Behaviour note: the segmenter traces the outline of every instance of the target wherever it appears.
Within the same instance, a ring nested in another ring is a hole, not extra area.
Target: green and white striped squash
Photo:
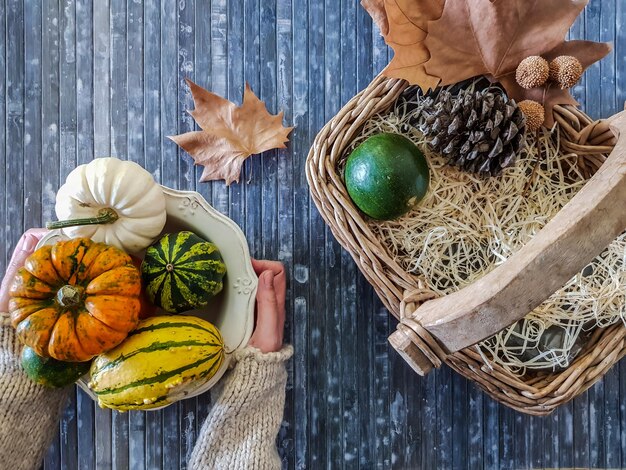
[[[142,275],[148,296],[152,303],[171,313],[178,313],[194,309],[205,307],[213,297],[223,289],[223,278],[226,272],[226,268],[218,248],[213,244],[188,231],[184,231],[165,235],[147,250],[141,267]]]
[[[137,328],[117,347],[96,357],[91,367],[89,387],[96,396],[101,407],[115,409],[120,411],[152,409],[168,405],[186,397],[208,382],[219,370],[224,360],[224,342],[218,329],[211,323],[198,317],[178,315],[152,317],[142,321]]]

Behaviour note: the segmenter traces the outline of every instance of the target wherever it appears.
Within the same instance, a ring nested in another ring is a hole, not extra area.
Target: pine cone
[[[474,173],[487,173],[493,176],[497,175],[505,168],[511,166],[515,163],[523,141],[526,124],[525,117],[514,100],[510,100],[502,89],[495,84],[480,88],[484,81],[478,81],[474,90],[466,88],[438,89],[421,98],[416,106],[415,95],[420,92],[413,87],[404,93],[398,104],[404,103],[405,109],[420,108],[422,112],[416,113],[412,125],[431,138],[430,144],[435,151],[449,158],[450,163],[466,171]]]

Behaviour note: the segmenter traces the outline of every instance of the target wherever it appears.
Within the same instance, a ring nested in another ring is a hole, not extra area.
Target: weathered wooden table
[[[3,136],[0,157],[7,171],[1,181],[0,216],[7,226],[0,234],[6,260],[23,229],[40,225],[53,217],[54,194],[72,168],[97,156],[116,155],[140,162],[162,183],[173,188],[197,190],[244,229],[255,257],[279,259],[287,265],[290,279],[287,338],[297,348],[290,370],[285,418],[278,441],[285,468],[457,468],[626,467],[626,361],[589,391],[548,418],[531,418],[502,407],[446,368],[421,379],[387,346],[386,338],[395,325],[349,257],[341,250],[309,201],[303,163],[317,130],[386,64],[389,52],[356,0],[180,0],[176,1],[108,0],[0,0],[0,126]],[[158,412],[117,414],[98,409],[84,393],[76,390],[59,427],[59,436],[46,456],[45,469],[106,468],[183,468],[210,405],[208,396],[189,400]],[[272,111],[285,110],[285,121],[296,126],[288,149],[252,158],[245,166],[242,184],[198,184],[200,171],[166,136],[193,129],[194,123],[186,111],[193,105],[184,77],[239,102],[247,80]],[[590,70],[575,93],[588,113],[601,118],[620,110],[626,97],[626,4],[621,0],[593,0],[571,35],[615,42],[616,52]]]

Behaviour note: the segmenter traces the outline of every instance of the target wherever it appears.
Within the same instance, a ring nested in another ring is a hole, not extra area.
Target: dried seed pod
[[[531,100],[525,100],[517,104],[526,118],[526,127],[529,132],[536,132],[543,124],[545,120],[545,109],[543,105],[535,101]]]
[[[536,88],[544,85],[549,77],[550,69],[548,62],[540,56],[530,56],[523,60],[519,65],[516,71],[516,80],[519,85],[526,89]]]
[[[561,89],[567,89],[573,87],[581,78],[584,70],[582,65],[576,57],[570,56],[560,56],[551,61],[549,67],[550,75],[550,79],[555,82],[558,83]]]

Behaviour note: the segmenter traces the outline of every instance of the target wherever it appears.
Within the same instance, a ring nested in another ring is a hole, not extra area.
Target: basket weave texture
[[[351,255],[384,304],[398,320],[402,320],[422,303],[432,298],[433,294],[418,277],[405,271],[389,254],[384,244],[372,232],[364,218],[351,201],[337,168],[337,163],[367,120],[379,113],[386,113],[409,83],[402,80],[390,79],[379,75],[368,87],[350,101],[317,135],[307,160],[306,171],[312,197],[322,216],[339,242]],[[558,372],[537,372],[518,377],[495,363],[488,363],[471,347],[444,357],[443,361],[457,372],[475,382],[494,399],[516,410],[533,415],[547,415],[559,406],[587,390],[626,354],[626,328],[619,322],[611,327],[595,330],[577,358],[566,370]],[[590,175],[597,171],[617,142],[607,120],[594,121],[576,107],[557,107],[553,110],[562,151],[577,155],[577,163],[582,170]]]

